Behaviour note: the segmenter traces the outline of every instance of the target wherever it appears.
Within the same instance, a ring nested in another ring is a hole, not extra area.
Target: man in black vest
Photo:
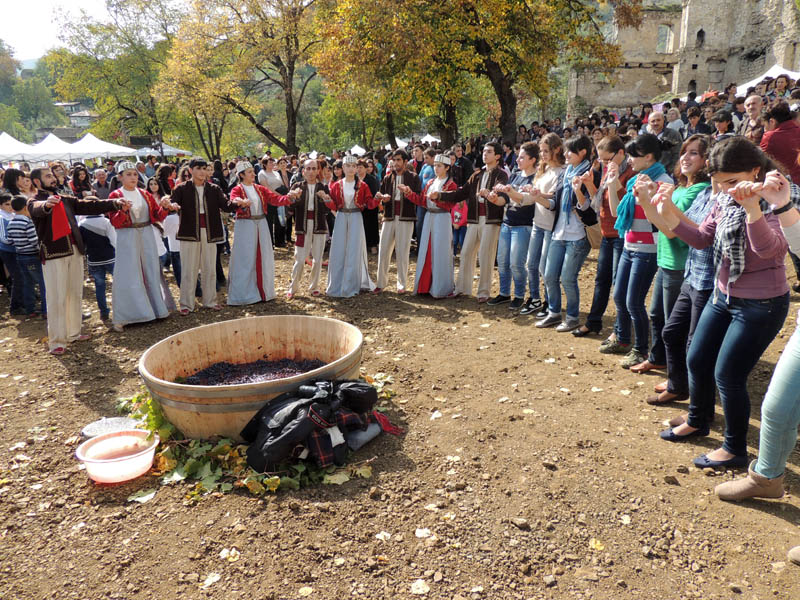
[[[380,192],[375,196],[384,204],[384,220],[380,236],[377,277],[375,293],[379,293],[386,286],[388,279],[388,269],[392,251],[396,249],[397,277],[397,293],[405,293],[409,264],[410,246],[416,218],[416,206],[404,196],[397,184],[404,184],[417,194],[421,193],[421,184],[418,176],[407,169],[409,157],[405,150],[396,150],[392,156],[394,171],[386,176],[381,185]]]

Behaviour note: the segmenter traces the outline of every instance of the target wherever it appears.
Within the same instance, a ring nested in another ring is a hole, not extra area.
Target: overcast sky
[[[3,10],[3,17],[0,21],[0,38],[14,50],[14,55],[17,60],[26,60],[38,58],[45,54],[49,49],[60,45],[58,37],[59,27],[52,17],[57,10],[65,6],[70,13],[77,13],[82,8],[99,16],[105,14],[105,0],[2,0]]]

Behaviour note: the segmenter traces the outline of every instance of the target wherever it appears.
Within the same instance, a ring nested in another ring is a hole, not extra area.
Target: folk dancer
[[[450,210],[454,204],[448,204],[442,201],[435,202],[429,198],[431,194],[446,191],[451,192],[459,189],[451,175],[451,157],[440,154],[435,156],[433,161],[435,176],[427,181],[423,194],[416,194],[403,184],[399,186],[406,197],[416,204],[425,208],[427,212],[419,238],[419,248],[414,290],[415,294],[429,294],[436,298],[442,298],[452,294],[454,289],[453,262],[453,231]]]
[[[114,265],[112,296],[112,315],[113,329],[121,333],[125,325],[167,318],[169,311],[163,294],[160,258],[151,224],[161,222],[166,218],[171,203],[168,198],[158,201],[147,191],[138,187],[139,174],[133,162],[123,161],[117,165],[118,177],[122,187],[110,193],[109,199],[125,200],[123,208],[110,214],[109,219],[117,232],[116,253]]]
[[[321,294],[319,287],[324,249],[328,231],[326,216],[329,211],[325,204],[323,193],[327,194],[327,187],[319,181],[319,165],[317,160],[309,159],[303,164],[302,175],[303,179],[294,185],[292,191],[299,190],[292,207],[294,213],[296,238],[295,243],[294,262],[289,290],[287,292],[287,299],[291,300],[298,291],[303,274],[306,259],[311,253],[311,278],[309,289],[315,298]]]
[[[275,272],[273,247],[267,215],[268,207],[289,206],[300,192],[293,192],[291,196],[277,194],[267,187],[255,183],[255,172],[252,164],[246,161],[239,161],[235,167],[239,183],[230,190],[230,201],[238,206],[234,228],[234,242],[230,261],[227,305],[243,305],[272,300],[276,297],[275,288]]]
[[[378,201],[374,199],[367,184],[356,176],[358,158],[349,154],[343,160],[343,177],[330,185],[330,194],[325,196],[327,207],[336,213],[336,217],[329,254],[328,283],[326,295],[336,297],[351,297],[357,295],[363,290],[372,291],[376,288],[368,273],[368,258],[363,219],[361,215],[362,210],[378,207]]]
[[[396,150],[392,156],[393,170],[383,180],[380,191],[376,196],[384,205],[384,219],[380,237],[378,257],[377,287],[374,291],[379,294],[387,285],[389,264],[393,249],[396,254],[397,276],[397,292],[403,294],[406,289],[411,241],[416,219],[416,209],[414,204],[406,197],[398,186],[405,185],[414,193],[418,194],[422,191],[420,181],[413,169],[407,170],[409,155],[403,150]]]
[[[502,159],[502,148],[498,142],[489,142],[484,147],[482,155],[485,167],[470,176],[465,185],[454,191],[433,192],[429,195],[430,199],[451,204],[466,200],[467,204],[467,220],[468,226],[460,256],[460,267],[453,296],[463,295],[472,295],[474,270],[476,257],[480,264],[480,274],[478,286],[478,303],[488,302],[490,293],[501,223],[503,218],[505,200],[492,191],[497,184],[507,184],[508,176],[502,168],[498,168]]]
[[[202,298],[202,306],[215,310],[221,310],[221,306],[217,303],[216,272],[217,243],[223,241],[225,236],[220,211],[232,212],[236,206],[229,203],[220,187],[208,181],[207,162],[202,158],[193,158],[189,164],[191,179],[177,185],[172,191],[171,200],[180,207],[180,220],[177,237],[180,242],[180,254],[182,271],[180,287],[180,314],[186,316],[194,309],[196,284],[199,271],[201,276]]]
[[[49,167],[32,170],[31,179],[38,193],[28,201],[28,210],[37,230],[39,240],[48,309],[48,342],[50,354],[63,355],[68,342],[87,340],[89,335],[81,335],[82,310],[81,302],[84,272],[83,259],[85,248],[75,215],[101,214],[120,209],[125,205],[125,200],[101,200],[92,197],[80,199],[70,196],[56,196],[56,180]]]

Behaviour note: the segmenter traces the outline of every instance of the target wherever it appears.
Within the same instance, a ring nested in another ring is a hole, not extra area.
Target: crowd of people
[[[799,91],[782,76],[739,98],[733,86],[722,93],[674,100],[658,110],[647,104],[618,116],[604,110],[563,128],[560,119],[521,128],[515,141],[475,137],[446,149],[422,144],[358,157],[344,153],[208,161],[197,157],[180,164],[121,161],[101,168],[55,163],[29,170],[22,165],[5,169],[0,204],[0,248],[11,315],[47,319],[49,352],[63,355],[69,343],[88,338],[81,331],[85,255],[101,316],[118,332],[131,324],[190,314],[197,305],[219,311],[218,290],[226,285],[228,305],[247,305],[276,298],[274,247],[293,246],[294,262],[285,294],[289,301],[302,292],[306,265],[311,268],[305,286],[311,296],[323,295],[323,267],[327,266],[326,294],[334,298],[384,292],[389,286],[390,261],[395,255],[396,291],[447,298],[476,296],[478,302],[530,316],[538,328],[585,337],[601,334],[610,299],[617,309],[609,334],[598,346],[598,353],[621,356],[620,366],[637,373],[663,369],[667,375],[646,401],[653,405],[689,400],[688,412],[674,416],[660,438],[680,444],[709,435],[717,393],[726,418],[723,445],[694,459],[696,467],[748,468],[746,478],[717,485],[716,494],[724,500],[782,496],[786,461],[795,445],[800,415],[800,331],[793,334],[778,363],[762,407],[759,457],[751,462],[746,448],[750,409],[747,378],[788,317],[790,287],[785,266],[787,250],[800,272],[800,153]],[[578,277],[592,248],[598,251],[591,304],[582,323]],[[176,303],[166,282],[170,268],[181,293]],[[105,296],[108,274],[113,280],[111,309]],[[491,296],[495,265],[499,280],[498,294]],[[410,257],[417,256],[413,283],[409,278]],[[368,255],[378,255],[373,279]],[[220,258],[230,253],[227,278]],[[789,554],[800,565],[800,547]]]

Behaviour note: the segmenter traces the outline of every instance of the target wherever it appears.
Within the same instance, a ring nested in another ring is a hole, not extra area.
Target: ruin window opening
[[[688,86],[688,91],[692,92],[696,92],[697,90],[697,84],[695,80],[690,80]]]
[[[660,54],[672,54],[674,51],[674,34],[671,25],[665,24],[661,24],[658,28],[658,35],[657,39],[656,52]]]
[[[703,47],[705,42],[705,32],[702,28],[697,32],[696,39],[696,44],[694,48],[699,49]]]

